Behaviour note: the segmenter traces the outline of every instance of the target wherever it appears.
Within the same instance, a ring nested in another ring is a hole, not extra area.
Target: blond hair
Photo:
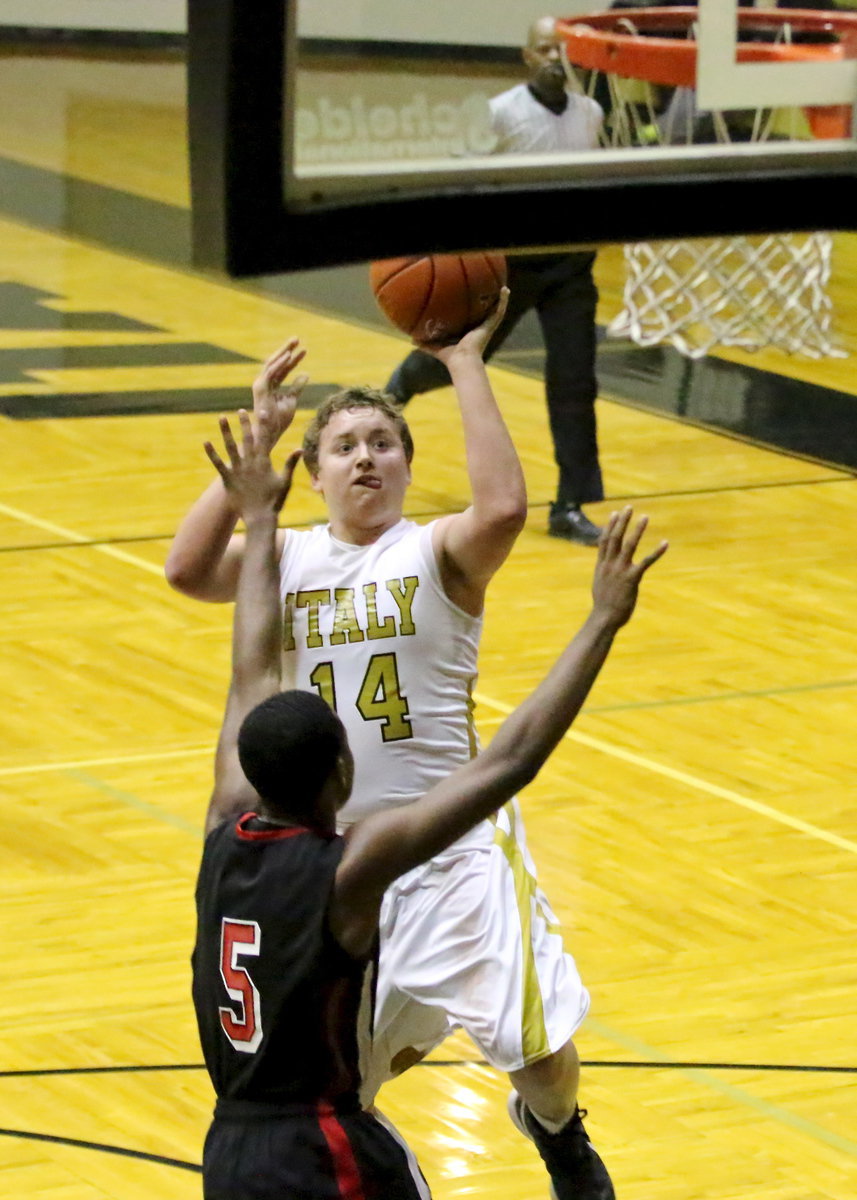
[[[344,410],[363,408],[377,410],[393,424],[404,448],[406,460],[410,464],[413,458],[414,448],[412,436],[400,409],[389,394],[367,387],[349,387],[326,398],[319,406],[304,435],[303,444],[303,460],[312,476],[317,474],[318,468],[320,438],[323,430],[336,414]]]

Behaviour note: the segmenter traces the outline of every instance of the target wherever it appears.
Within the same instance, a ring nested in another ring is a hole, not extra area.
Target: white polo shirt
[[[603,110],[595,100],[575,92],[567,92],[568,103],[562,114],[555,114],[533,96],[526,84],[520,84],[493,98],[489,101],[493,127],[498,139],[494,153],[510,152],[523,153],[583,151],[597,148],[598,134],[603,118]]]

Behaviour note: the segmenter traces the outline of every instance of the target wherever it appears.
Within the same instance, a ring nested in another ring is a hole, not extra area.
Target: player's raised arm
[[[593,583],[593,604],[589,616],[542,683],[503,724],[488,748],[410,806],[373,815],[353,826],[337,878],[331,926],[342,945],[357,952],[373,927],[383,890],[394,878],[440,852],[531,782],[575,719],[608,655],[617,632],[633,615],[640,579],[668,548],[665,542],[635,563],[634,555],[647,524],[643,517],[629,534],[630,507],[612,516],[600,545]]]
[[[244,543],[244,535],[234,533],[239,514],[221,479],[216,479],[205,491],[185,516],[173,540],[165,566],[166,579],[174,589],[196,599],[219,602],[234,600]],[[305,375],[298,376],[287,387],[283,387],[284,378],[304,359],[305,350],[301,348],[297,338],[291,338],[266,361],[253,384],[254,412],[266,411],[268,415],[265,431],[269,451],[292,422],[300,393],[307,380]],[[280,550],[283,535],[279,534]]]
[[[233,626],[231,682],[215,760],[215,782],[206,823],[206,830],[224,818],[251,805],[257,797],[241,770],[237,752],[238,731],[248,711],[280,689],[281,647],[281,623],[278,560],[276,541],[278,515],[288,492],[300,452],[293,452],[280,475],[272,468],[269,452],[271,425],[266,412],[260,412],[255,427],[246,411],[239,414],[243,443],[238,447],[226,418],[221,419],[220,426],[228,462],[224,462],[209,442],[205,448],[237,513],[242,516],[246,527],[246,541],[239,571]]]
[[[481,613],[486,585],[508,554],[527,517],[526,487],[520,461],[495,399],[482,356],[505,311],[509,289],[503,288],[498,305],[481,326],[465,334],[456,344],[448,346],[425,345],[421,347],[442,361],[449,371],[459,402],[463,425],[467,467],[471,490],[471,504],[464,512],[441,520],[436,527],[435,546],[447,594],[461,607],[475,615]]]

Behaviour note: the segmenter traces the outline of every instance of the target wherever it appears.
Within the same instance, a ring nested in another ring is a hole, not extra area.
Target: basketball
[[[452,343],[482,322],[499,300],[500,292],[506,281],[506,261],[502,254],[477,252],[464,254],[412,256],[376,261],[370,266],[370,283],[377,303],[388,319],[417,343]]]

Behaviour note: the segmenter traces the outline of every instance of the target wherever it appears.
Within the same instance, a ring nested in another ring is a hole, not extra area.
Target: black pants
[[[545,383],[549,421],[559,473],[557,500],[562,503],[583,504],[605,498],[598,454],[595,408],[597,381],[595,372],[597,291],[592,272],[595,253],[584,252],[559,255],[508,256],[509,305],[505,317],[487,346],[486,361],[499,349],[527,311],[535,310],[541,327],[546,352]],[[414,350],[398,366],[386,388],[404,403],[413,396],[450,384],[449,372],[440,361],[423,351]]]

